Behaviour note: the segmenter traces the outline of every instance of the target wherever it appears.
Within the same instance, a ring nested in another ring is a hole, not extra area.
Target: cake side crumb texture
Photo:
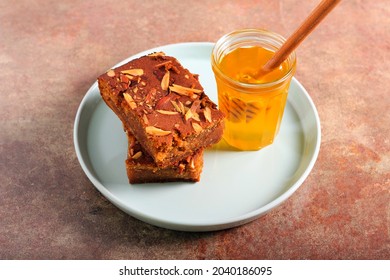
[[[153,159],[142,147],[133,135],[129,132],[127,132],[128,140],[128,152],[126,162],[126,169],[130,184],[143,183],[168,182],[178,181],[199,182],[203,164],[203,149],[197,151],[185,159],[171,165],[164,167],[157,166]]]

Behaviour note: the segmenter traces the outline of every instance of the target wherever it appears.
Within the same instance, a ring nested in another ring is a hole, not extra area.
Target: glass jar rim
[[[248,28],[246,29],[241,29],[233,31],[222,36],[215,44],[212,50],[212,55],[211,62],[214,69],[227,81],[231,84],[238,87],[243,88],[247,88],[248,90],[260,88],[269,88],[275,86],[282,83],[294,74],[296,66],[296,55],[295,51],[291,52],[286,60],[290,60],[289,66],[289,70],[284,76],[277,80],[269,82],[256,84],[252,83],[246,83],[240,82],[230,77],[223,72],[219,67],[216,54],[220,47],[222,47],[229,40],[248,38],[249,39],[260,39],[259,35],[263,35],[263,39],[271,39],[279,44],[275,47],[280,47],[286,40],[283,36],[275,32],[264,29]],[[261,42],[261,40],[256,40],[256,42]]]

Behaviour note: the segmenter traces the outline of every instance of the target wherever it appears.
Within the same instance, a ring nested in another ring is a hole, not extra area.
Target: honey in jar
[[[225,123],[224,140],[230,145],[242,150],[258,150],[268,145],[272,144],[279,130],[287,98],[288,90],[295,68],[295,57],[294,53],[276,69],[262,77],[256,77],[256,72],[271,58],[278,47],[283,43],[284,39],[279,35],[262,30],[247,29],[234,32],[223,37],[217,43],[213,50],[212,59],[212,65],[217,84],[219,109],[226,115]],[[271,36],[270,40],[267,36]]]

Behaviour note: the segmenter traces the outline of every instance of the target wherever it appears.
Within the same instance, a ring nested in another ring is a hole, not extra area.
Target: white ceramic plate
[[[296,191],[309,174],[317,158],[320,146],[320,121],[315,107],[305,88],[294,78],[290,88],[286,109],[279,134],[273,144],[259,151],[243,152],[215,149],[206,150],[204,158],[204,167],[199,183],[129,184],[124,163],[127,151],[127,140],[120,121],[102,100],[96,82],[91,86],[81,103],[76,116],[74,128],[74,142],[77,156],[84,171],[96,188],[115,205],[132,216],[148,223],[170,229],[188,231],[207,231],[225,229],[249,222],[269,211],[284,201]],[[213,43],[182,43],[159,47],[135,55],[119,63],[115,67],[137,57],[156,51],[163,51],[168,55],[176,57],[189,71],[200,75],[200,81],[209,97],[217,103],[216,87],[210,63],[210,56]]]

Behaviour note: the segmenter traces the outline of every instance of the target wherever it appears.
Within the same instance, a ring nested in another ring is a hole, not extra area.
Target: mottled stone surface
[[[311,174],[298,191],[285,203],[256,221],[234,229],[209,233],[186,233],[167,230],[148,225],[125,214],[102,197],[85,176],[77,160],[73,145],[72,131],[76,111],[84,95],[99,74],[119,61],[140,51],[161,45],[190,41],[215,41],[225,33],[242,27],[264,27],[288,36],[319,1],[208,1],[102,1],[0,0],[0,259],[390,259],[390,54],[390,7],[387,1],[343,1],[298,49],[298,68],[296,76],[309,92],[317,107],[322,123],[322,145],[318,160]]]

